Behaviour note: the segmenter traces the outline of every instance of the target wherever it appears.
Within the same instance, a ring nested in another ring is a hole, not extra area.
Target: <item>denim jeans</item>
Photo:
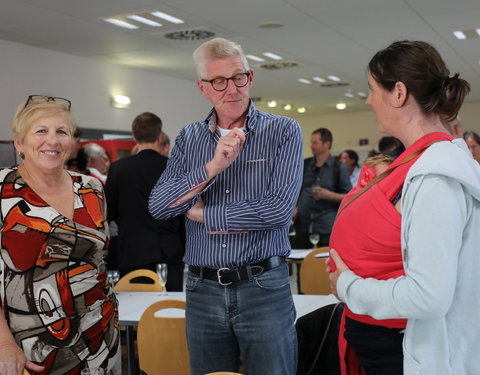
[[[240,355],[245,368],[245,373],[249,375],[295,375],[297,365],[297,339],[294,325],[296,314],[290,290],[288,268],[285,263],[278,267],[267,271],[257,277],[252,277],[248,280],[234,283],[228,286],[222,286],[216,281],[203,279],[189,272],[186,287],[187,304],[186,317],[187,335],[190,358],[191,375],[203,375],[207,373],[219,371],[238,371]]]

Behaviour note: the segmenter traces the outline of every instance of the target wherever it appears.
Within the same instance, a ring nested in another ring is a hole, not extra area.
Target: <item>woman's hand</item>
[[[32,371],[32,373],[44,371],[44,367],[33,363],[27,360],[22,350],[14,343],[0,343],[0,375],[20,375],[24,374],[24,369]]]
[[[337,287],[338,278],[340,277],[341,273],[349,269],[347,265],[343,261],[339,255],[334,249],[330,249],[330,257],[326,260],[327,266],[327,272],[329,272],[330,286],[333,294],[340,300],[340,297],[338,296]]]

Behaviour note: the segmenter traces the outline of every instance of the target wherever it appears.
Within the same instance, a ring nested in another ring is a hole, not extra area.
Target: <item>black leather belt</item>
[[[195,275],[209,280],[213,280],[224,286],[232,284],[234,282],[248,280],[249,276],[248,269],[250,269],[250,274],[253,276],[258,276],[265,271],[278,267],[285,262],[285,257],[274,256],[254,264],[241,266],[234,268],[226,268],[214,269],[203,267],[193,266],[189,266],[189,271]]]

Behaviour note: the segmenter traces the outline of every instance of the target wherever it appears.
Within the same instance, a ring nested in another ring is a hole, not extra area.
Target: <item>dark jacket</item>
[[[108,220],[114,220],[118,225],[118,242],[116,258],[120,270],[131,267],[162,262],[171,263],[181,262],[185,248],[184,216],[182,216],[167,220],[155,220],[148,211],[148,201],[151,190],[165,169],[168,159],[154,150],[147,149],[140,151],[137,155],[121,159],[112,164],[110,168],[105,189],[108,208]]]

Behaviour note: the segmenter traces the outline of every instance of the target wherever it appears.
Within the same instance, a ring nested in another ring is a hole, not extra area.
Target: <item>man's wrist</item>
[[[205,166],[205,168],[207,175],[208,180],[210,180],[220,173],[223,170],[220,168],[215,166],[214,162],[213,161],[209,161]]]

